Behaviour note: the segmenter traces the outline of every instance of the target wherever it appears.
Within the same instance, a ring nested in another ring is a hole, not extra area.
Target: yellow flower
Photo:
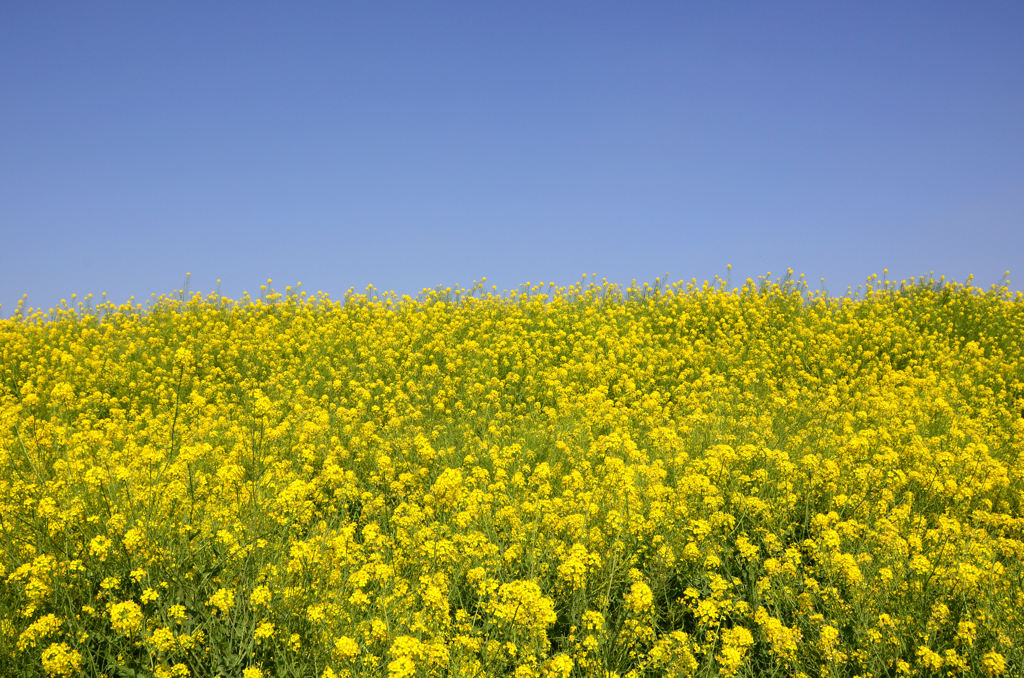
[[[605,621],[604,617],[600,612],[589,610],[582,615],[582,619],[584,626],[587,630],[596,630],[601,629],[604,625]]]
[[[57,632],[62,623],[54,614],[47,614],[34,622],[24,631],[20,635],[17,643],[18,649],[23,651],[29,647],[35,647],[38,641],[43,639]]]
[[[98,557],[102,560],[105,560],[112,546],[112,541],[105,535],[98,535],[90,541],[90,546],[89,548],[90,554]]]
[[[932,567],[932,565],[928,558],[919,554],[912,557],[910,561],[910,568],[915,572],[922,574],[929,572]]]
[[[722,639],[723,643],[720,655],[717,658],[722,669],[723,674],[727,676],[733,676],[743,664],[747,650],[753,643],[753,636],[745,627],[737,626],[722,632]]]
[[[386,640],[388,637],[388,628],[386,623],[379,619],[372,619],[370,627],[370,636],[374,641],[379,642]]]
[[[274,623],[264,621],[258,625],[254,633],[255,639],[260,640],[272,637],[275,631]]]
[[[556,620],[553,602],[549,597],[544,596],[539,586],[533,581],[518,580],[501,585],[498,591],[498,602],[493,605],[493,613],[498,619],[524,627],[542,629],[553,624]]]
[[[639,613],[647,610],[653,605],[653,593],[649,586],[642,582],[634,582],[630,588],[630,592],[626,597],[629,607],[634,612]]]
[[[73,401],[75,395],[72,385],[66,382],[60,382],[51,390],[51,396],[55,401],[62,402],[66,405]]]
[[[994,676],[1004,675],[1006,671],[1006,661],[1002,654],[993,651],[985,654],[982,659],[983,669],[987,675]]]
[[[773,652],[783,659],[791,660],[795,657],[802,635],[799,629],[787,627],[777,618],[770,616],[765,608],[761,607],[755,613],[754,617],[771,646]]]
[[[127,531],[122,539],[123,544],[129,553],[135,553],[138,547],[144,543],[145,539],[145,534],[141,529],[133,527]]]
[[[216,609],[222,614],[226,614],[234,606],[234,593],[231,589],[221,588],[210,597],[206,604]]]
[[[358,643],[353,639],[347,636],[343,636],[335,640],[335,654],[342,659],[350,659],[356,656],[360,653],[360,649]]]
[[[847,655],[839,650],[839,632],[837,628],[831,625],[826,625],[821,628],[819,642],[819,646],[823,654],[830,662],[838,664],[846,661]]]
[[[708,599],[703,599],[698,604],[695,613],[698,618],[703,624],[710,625],[716,623],[720,614],[719,606],[714,600]]]
[[[133,601],[126,601],[119,603],[113,604],[110,609],[110,613],[111,627],[117,632],[128,635],[137,630],[143,619],[143,614],[141,609],[138,604]]]
[[[571,673],[574,666],[574,660],[569,656],[562,654],[549,660],[547,665],[548,675],[554,678],[567,678]]]
[[[408,656],[400,656],[387,664],[389,678],[411,678],[416,675],[416,664],[412,657]]]
[[[154,668],[154,674],[155,678],[189,678],[190,672],[186,665],[181,663],[177,663],[171,666],[159,665]]]
[[[254,606],[267,606],[271,599],[271,593],[268,587],[264,585],[262,585],[255,588],[250,595],[250,603]]]
[[[588,552],[585,546],[577,543],[573,545],[557,570],[559,579],[569,584],[572,589],[578,589],[584,586],[589,568],[599,564],[599,557]]]
[[[314,624],[323,622],[326,618],[325,614],[324,614],[322,605],[315,605],[307,607],[307,619]]]
[[[388,665],[388,672],[389,678],[410,678],[416,674],[416,667],[415,660],[424,658],[425,651],[424,644],[417,639],[410,636],[397,636],[390,649],[390,653],[393,659]]]
[[[65,677],[71,675],[80,669],[82,662],[81,654],[76,650],[71,649],[66,643],[54,643],[42,652],[42,666],[48,675]]]
[[[916,650],[916,655],[920,664],[931,670],[939,670],[943,665],[943,657],[926,646],[919,646]]]

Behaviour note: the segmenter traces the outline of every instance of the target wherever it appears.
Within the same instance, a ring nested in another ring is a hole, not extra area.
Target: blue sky
[[[996,3],[130,3],[4,3],[0,12],[0,314],[9,315],[19,297],[45,308],[72,294],[104,293],[116,301],[174,291],[190,271],[192,290],[210,290],[219,278],[228,297],[256,291],[266,279],[341,296],[351,286],[414,294],[427,286],[469,284],[483,276],[503,290],[528,281],[575,282],[585,271],[613,281],[710,278],[732,265],[733,281],[791,268],[839,293],[887,267],[895,280],[933,271],[962,281],[970,272],[985,286],[1024,267],[1024,3]]]

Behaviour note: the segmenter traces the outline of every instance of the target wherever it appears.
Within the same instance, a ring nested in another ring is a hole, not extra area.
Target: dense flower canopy
[[[860,298],[829,298],[787,279],[728,284],[526,286],[503,296],[483,289],[434,290],[415,299],[368,291],[336,300],[291,289],[238,300],[184,293],[146,305],[78,304],[41,313],[23,308],[0,326],[0,675],[215,676],[792,676],[999,675],[1024,671],[1024,360],[1024,304],[1003,285],[988,290],[920,278],[895,285],[872,277]]]

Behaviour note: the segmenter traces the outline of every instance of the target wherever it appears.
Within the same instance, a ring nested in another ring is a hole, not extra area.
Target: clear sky
[[[191,271],[191,289],[209,291],[220,278],[224,295],[255,292],[266,279],[341,296],[351,286],[415,294],[424,287],[466,285],[483,276],[503,290],[531,280],[569,284],[586,272],[620,282],[714,277],[733,265],[733,282],[790,267],[836,294],[887,268],[896,280],[933,271],[962,281],[970,272],[984,285],[1024,272],[1024,3],[715,2],[215,3],[8,2],[0,7],[0,313],[7,317],[22,294],[44,309],[73,293],[107,293],[115,302],[175,291]]]

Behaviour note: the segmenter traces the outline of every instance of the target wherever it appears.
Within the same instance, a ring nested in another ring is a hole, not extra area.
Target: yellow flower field
[[[1004,285],[986,289],[923,278],[894,284],[871,277],[862,296],[831,299],[788,277],[742,285],[657,282],[628,289],[589,279],[567,288],[533,284],[503,295],[484,288],[436,290],[414,299],[369,290],[337,301],[296,288],[238,300],[183,293],[147,305],[73,302],[45,313],[22,308],[0,324],[0,676],[204,677],[621,676],[1018,676],[1024,673],[1024,298]]]

